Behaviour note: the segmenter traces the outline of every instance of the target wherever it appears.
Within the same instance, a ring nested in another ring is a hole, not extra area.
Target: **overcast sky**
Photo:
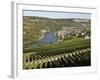
[[[87,13],[82,13],[68,12],[55,12],[41,11],[32,11],[24,10],[23,13],[24,16],[37,16],[42,17],[55,18],[74,18],[87,19],[91,19],[91,14]]]

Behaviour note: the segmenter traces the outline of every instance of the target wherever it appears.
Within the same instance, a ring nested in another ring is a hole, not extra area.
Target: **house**
[[[86,37],[85,35],[85,39],[89,39],[91,38],[87,35]]]

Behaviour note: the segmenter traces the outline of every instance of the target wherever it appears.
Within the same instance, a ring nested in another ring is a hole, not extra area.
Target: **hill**
[[[31,16],[23,16],[23,33],[24,37],[23,35],[24,41],[24,47],[29,47],[32,43],[37,41],[41,35],[41,30],[46,30],[51,32],[55,32],[61,30],[62,30],[63,27],[70,28],[68,27],[83,28],[85,27],[90,28],[90,25],[91,21],[87,19],[73,19],[75,18],[71,19],[65,19],[67,18],[62,19],[58,18],[60,19],[50,18],[43,17]]]

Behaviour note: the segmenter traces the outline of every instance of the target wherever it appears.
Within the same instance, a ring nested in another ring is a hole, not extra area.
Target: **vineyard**
[[[76,39],[68,40],[61,42],[59,42],[54,44],[50,44],[46,45],[31,49],[27,49],[23,50],[23,69],[34,69],[49,68],[65,67],[85,66],[90,66],[91,64],[91,52],[90,39],[85,39],[80,38]]]

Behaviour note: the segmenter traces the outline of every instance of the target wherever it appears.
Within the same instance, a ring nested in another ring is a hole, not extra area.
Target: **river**
[[[56,42],[57,40],[57,38],[53,32],[46,32],[44,35],[43,39],[40,40],[40,43],[46,44],[50,44]]]
[[[52,32],[46,32],[43,37],[44,38],[40,39],[37,43],[32,44],[32,47],[37,47],[41,45],[50,44],[51,44],[57,41],[57,39],[56,35]]]

